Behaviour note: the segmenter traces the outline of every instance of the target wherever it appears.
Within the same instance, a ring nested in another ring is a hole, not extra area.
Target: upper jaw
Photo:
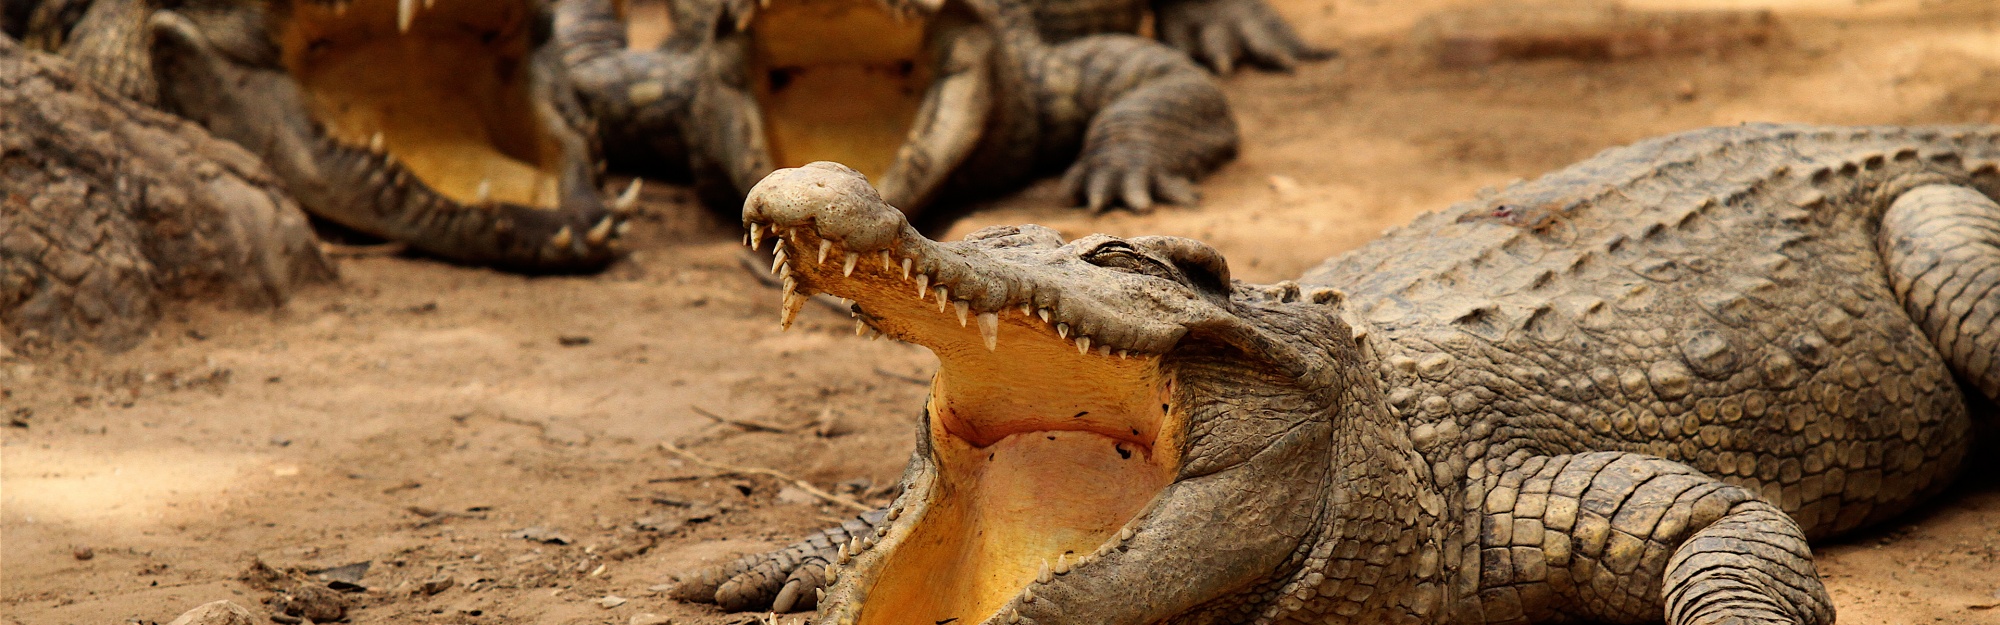
[[[865,327],[929,345],[935,338],[903,320],[912,317],[941,317],[962,327],[975,327],[988,350],[1009,339],[1000,331],[1002,321],[1071,343],[1079,351],[1108,356],[1148,356],[1166,353],[1186,335],[1189,325],[1224,316],[1224,312],[1188,289],[1162,280],[1125,274],[1081,261],[1075,244],[1062,247],[1055,232],[1036,226],[981,231],[965,242],[941,243],[924,238],[857,173],[839,164],[821,162],[771,173],[754,187],[744,205],[744,219],[754,247],[767,238],[779,239],[772,268],[785,279],[784,319],[787,326],[810,293],[823,292],[856,301]]]

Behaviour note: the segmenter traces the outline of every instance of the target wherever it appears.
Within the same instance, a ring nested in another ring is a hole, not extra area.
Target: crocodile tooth
[[[1079,354],[1082,355],[1087,354],[1089,350],[1090,340],[1088,336],[1079,336],[1075,341]]]
[[[863,321],[857,319],[856,323],[855,332],[856,336],[866,336],[867,328],[867,324]]]
[[[843,268],[843,277],[851,276],[855,269],[859,258],[859,254],[855,252],[848,252],[845,256]]]
[[[482,205],[489,204],[491,200],[491,184],[490,179],[482,179],[476,189],[475,198],[475,202]]]
[[[754,222],[749,225],[749,245],[754,249],[760,248],[762,240],[762,225]]]
[[[927,274],[918,274],[916,281],[916,295],[921,302],[928,294],[929,290],[928,286],[930,278]]]
[[[781,244],[775,252],[771,270],[774,275],[778,274],[781,267],[786,266],[786,253]]]
[[[990,312],[982,312],[977,316],[978,326],[987,350],[992,351],[997,350],[997,333],[998,317],[996,313]]]
[[[1129,527],[1125,527],[1120,530],[1117,535],[1118,541],[1121,542],[1129,541],[1134,536],[1135,532]]]
[[[892,507],[887,512],[885,518],[890,521],[894,521],[898,519],[902,512],[901,508]]]
[[[1010,608],[1006,617],[1006,622],[1010,625],[1018,624],[1023,619],[1017,610]]]
[[[1050,310],[1046,308],[1040,308],[1037,312],[1037,316],[1045,323],[1050,321],[1052,315]]]
[[[585,240],[589,246],[600,246],[610,237],[613,226],[613,218],[607,216],[585,234]]]
[[[827,582],[831,582],[838,575],[838,567],[832,564],[828,564],[823,566],[823,576]],[[824,589],[821,589],[823,594]]]
[[[416,11],[416,0],[398,0],[397,26],[400,33],[408,33]]]
[[[619,222],[614,228],[614,233],[620,237],[626,236],[632,226],[631,222]],[[619,242],[613,241],[614,245]]]
[[[824,587],[815,589],[816,598],[818,603],[824,603],[826,594]]]
[[[937,286],[934,290],[938,300],[938,312],[942,313],[949,305],[949,291],[947,287],[941,286]]]
[[[1023,317],[1031,318],[1034,317],[1034,310],[1032,306],[1028,304],[1021,304],[1020,310]]]
[[[836,561],[840,564],[845,565],[851,560],[851,554],[849,553],[847,544],[843,543],[839,547]]]
[[[881,258],[884,272],[894,269],[892,253],[885,249],[880,251]]]
[[[560,249],[569,247],[573,238],[569,227],[565,225],[550,239],[550,243]]]
[[[1116,351],[1117,357],[1123,360],[1129,358],[1129,351],[1122,349]]]
[[[1023,589],[1021,600],[1022,603],[1034,603],[1035,597],[1031,586]]]
[[[901,261],[901,268],[902,278],[906,280],[910,279],[910,277],[912,266],[912,259],[906,258]]]
[[[786,292],[783,297],[781,315],[781,327],[788,329],[808,299],[805,295],[792,289],[793,285],[788,282]]]
[[[616,198],[612,204],[611,209],[614,213],[621,215],[629,215],[636,209],[642,185],[644,179],[634,178],[625,191]]]
[[[969,303],[964,300],[955,300],[952,304],[958,319],[962,327],[966,327],[968,323]]]
[[[1066,558],[1067,554],[1059,554],[1052,572],[1057,575],[1066,575],[1071,569],[1070,564]]]
[[[1052,574],[1048,563],[1045,559],[1041,564],[1041,567],[1037,575],[1037,581],[1041,583],[1049,583],[1052,579]]]
[[[1113,351],[1109,345],[1100,345],[1097,349],[1099,356],[1109,357]]]
[[[1065,323],[1060,323],[1060,322],[1055,325],[1060,338],[1068,339],[1069,335],[1069,326]]]
[[[825,263],[828,256],[834,244],[829,240],[822,239],[819,247],[817,263]]]
[[[384,134],[378,131],[372,134],[369,140],[368,146],[369,152],[379,155],[383,153],[385,147]]]

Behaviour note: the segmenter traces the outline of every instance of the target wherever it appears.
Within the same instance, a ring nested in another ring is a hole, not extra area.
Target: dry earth
[[[631,259],[596,277],[527,278],[403,257],[347,258],[342,285],[307,293],[277,314],[186,306],[133,352],[0,360],[0,476],[0,616],[9,624],[163,622],[200,603],[229,598],[266,615],[269,592],[239,579],[252,561],[305,571],[369,561],[348,617],[355,623],[634,623],[656,614],[684,624],[748,620],[662,597],[674,573],[729,554],[771,547],[847,513],[770,477],[723,474],[662,451],[663,440],[724,463],[777,469],[863,500],[881,501],[911,447],[912,425],[933,359],[917,347],[855,339],[844,316],[813,306],[790,333],[777,330],[776,295],[741,269],[732,221],[691,206],[685,190],[652,184]],[[1242,73],[1227,80],[1246,138],[1242,157],[1205,181],[1203,206],[1093,217],[1063,208],[1052,183],[928,220],[937,233],[954,237],[988,224],[1040,222],[1074,235],[1159,233],[1201,237],[1227,253],[1239,277],[1262,281],[1288,277],[1424,210],[1648,136],[1701,126],[1763,120],[1839,123],[2000,122],[2000,1],[1646,0],[1650,8],[1773,6],[1782,34],[1769,44],[1611,61],[1537,60],[1466,69],[1440,68],[1416,25],[1430,15],[1482,5],[1471,0],[1279,0],[1310,41],[1339,46],[1343,57],[1286,74]],[[1968,480],[1899,525],[1822,548],[1822,570],[1846,623],[2000,624],[2000,448],[1989,440]],[[704,413],[781,429],[747,432]],[[560,545],[518,537],[524,528],[541,528]]]

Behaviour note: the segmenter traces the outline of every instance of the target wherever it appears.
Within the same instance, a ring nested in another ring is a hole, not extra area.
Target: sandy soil
[[[662,451],[663,440],[721,462],[775,468],[864,501],[879,502],[905,459],[932,357],[917,347],[855,339],[844,316],[810,306],[790,333],[777,329],[776,295],[739,268],[733,222],[691,206],[686,190],[652,184],[631,259],[596,277],[527,278],[409,258],[348,258],[340,286],[308,292],[278,313],[219,310],[195,303],[175,313],[144,346],[124,354],[0,360],[0,477],[0,611],[8,624],[164,622],[198,603],[229,598],[264,613],[270,592],[239,579],[252,561],[303,571],[369,561],[349,615],[355,623],[635,623],[649,613],[692,624],[747,620],[662,597],[674,573],[734,553],[771,547],[848,513],[772,478],[723,474]],[[1490,185],[1538,174],[1624,142],[1687,128],[1759,120],[1853,123],[2000,122],[2000,2],[1895,0],[1645,1],[1645,7],[1775,6],[1783,35],[1771,44],[1619,61],[1544,60],[1442,70],[1416,28],[1427,16],[1483,4],[1469,0],[1278,0],[1309,40],[1339,46],[1343,57],[1286,74],[1243,73],[1227,80],[1245,136],[1243,156],[1204,182],[1203,206],[1094,217],[1063,208],[1052,183],[927,220],[936,233],[953,237],[990,224],[1041,222],[1073,235],[1161,233],[1200,237],[1227,253],[1239,278],[1284,279],[1389,227]],[[1897,526],[1822,547],[1821,567],[1846,623],[2000,624],[2000,465],[1988,460],[1950,494]],[[749,431],[717,420],[753,421],[778,431]],[[518,537],[536,527],[567,545]]]

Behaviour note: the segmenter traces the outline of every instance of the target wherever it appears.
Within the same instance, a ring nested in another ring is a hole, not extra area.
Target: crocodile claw
[[[1273,70],[1290,71],[1302,60],[1320,60],[1336,56],[1336,51],[1318,49],[1305,44],[1283,18],[1262,0],[1179,0],[1160,4],[1157,16],[1159,38],[1170,46],[1187,54],[1219,74],[1230,74],[1238,63],[1246,62]]]

